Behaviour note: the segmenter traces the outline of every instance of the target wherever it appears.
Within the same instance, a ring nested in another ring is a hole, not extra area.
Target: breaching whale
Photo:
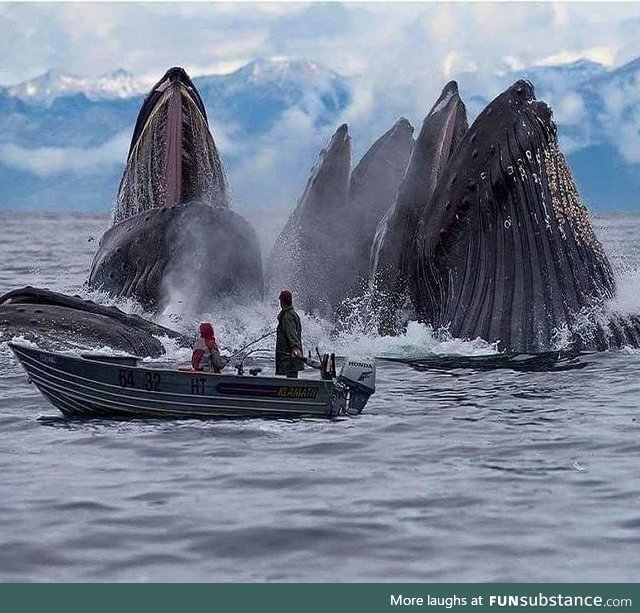
[[[130,315],[114,307],[107,307],[88,300],[51,291],[27,286],[6,293],[0,297],[0,342],[10,340],[15,336],[22,336],[37,343],[43,348],[59,349],[65,347],[100,348],[107,345],[113,349],[124,351],[140,357],[157,357],[165,352],[158,337],[171,338],[181,346],[188,346],[190,339],[178,333],[134,315]]]
[[[406,170],[408,162],[414,148],[413,127],[406,118],[400,118],[391,128],[376,140],[351,172],[348,197],[348,208],[342,220],[343,238],[346,244],[352,244],[353,252],[352,262],[345,262],[348,267],[352,266],[353,282],[349,284],[346,292],[347,298],[362,293],[369,276],[371,246],[379,223],[393,202]]]
[[[312,170],[304,191],[296,207],[276,240],[267,264],[267,284],[270,294],[274,294],[279,286],[291,289],[296,297],[296,302],[301,309],[326,317],[330,316],[338,295],[336,281],[333,274],[337,266],[332,247],[334,237],[339,231],[339,221],[346,208],[351,155],[351,142],[347,125],[343,124],[336,130],[327,147],[320,152],[319,158]]]
[[[392,202],[413,147],[413,127],[402,117],[393,127],[376,140],[351,172],[351,141],[346,124],[341,125],[332,137],[327,147],[321,151],[302,196],[275,243],[267,265],[267,283],[272,292],[279,287],[288,286],[295,292],[298,305],[303,309],[330,318],[345,299],[361,293],[368,279],[370,245],[379,221]]]
[[[419,319],[437,328],[445,328],[455,337],[496,342],[500,351],[534,353],[553,349],[562,338],[581,348],[617,346],[627,343],[637,344],[636,319],[607,314],[607,301],[615,295],[615,281],[607,256],[595,235],[589,215],[580,198],[565,157],[559,149],[556,128],[549,106],[535,99],[533,85],[520,80],[489,104],[468,130],[442,173],[429,204],[423,209],[418,222],[413,249],[409,253],[409,291]]]
[[[386,333],[397,332],[396,312],[407,302],[410,256],[415,250],[415,233],[421,214],[427,207],[452,154],[460,142],[468,127],[466,109],[459,96],[456,81],[451,81],[446,85],[437,101],[424,120],[392,206],[388,208],[378,226],[373,243],[370,247],[370,283],[375,290],[373,294],[381,331]]]
[[[208,307],[215,298],[228,295],[247,301],[263,296],[263,276],[261,254],[255,232],[243,218],[229,209],[229,194],[222,163],[211,134],[204,105],[192,81],[183,69],[175,67],[168,70],[146,97],[136,122],[125,169],[119,188],[113,215],[113,226],[103,235],[91,267],[88,285],[107,291],[110,295],[135,298],[147,308],[156,309],[182,302],[181,311],[199,312]]]
[[[185,312],[205,311],[214,298],[229,295],[246,301],[263,295],[263,276],[261,256],[255,232],[243,218],[229,210],[228,190],[221,162],[209,130],[205,108],[195,87],[183,69],[173,67],[156,84],[144,101],[135,126],[125,170],[120,184],[111,227],[102,238],[91,269],[88,285],[105,290],[114,296],[135,298],[148,309],[158,309],[171,302]],[[159,356],[164,350],[158,337],[169,337],[186,346],[190,340],[180,334],[114,308],[47,290],[27,287],[11,291],[0,298],[0,339],[9,340],[16,335],[34,338],[45,347],[75,346],[100,347],[105,345],[141,356]]]

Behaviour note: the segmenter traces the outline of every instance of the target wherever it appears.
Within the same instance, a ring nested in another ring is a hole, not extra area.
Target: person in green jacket
[[[279,296],[281,310],[278,316],[278,323],[276,335],[276,374],[294,378],[298,378],[298,371],[304,370],[302,346],[302,332],[300,319],[292,304],[292,293],[288,290],[282,290]]]

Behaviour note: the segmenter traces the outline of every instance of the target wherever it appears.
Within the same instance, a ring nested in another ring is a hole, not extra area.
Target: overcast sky
[[[583,57],[614,68],[640,56],[640,3],[462,2],[325,3],[187,2],[138,3],[88,2],[7,3],[0,2],[0,85],[12,85],[38,76],[51,69],[79,76],[94,77],[123,68],[154,83],[170,65],[183,65],[192,76],[230,72],[258,57],[284,57],[316,61],[354,79],[353,101],[336,122],[348,121],[357,156],[402,113],[418,126],[447,80],[473,72],[473,91],[462,91],[465,101],[477,93],[491,99],[510,83],[497,81],[494,75],[532,66],[570,62]],[[40,172],[59,172],[61,163],[83,165],[124,158],[128,134],[87,156],[85,150],[49,150],[24,152],[0,151],[6,163],[7,156],[38,165]],[[605,101],[613,144],[627,161],[640,162],[640,116],[627,114],[621,100],[638,97],[638,91],[614,91]],[[246,153],[246,168],[235,169],[235,184],[245,186],[277,174],[264,156],[277,159],[282,176],[291,177],[302,153],[296,149],[287,163],[280,148],[265,146]],[[265,143],[291,142],[292,135],[315,151],[331,134],[326,129],[319,135],[312,118],[288,113]],[[546,92],[563,126],[581,122],[582,106],[562,82],[557,93]],[[233,146],[224,140],[226,126],[214,126],[214,134],[225,154]],[[564,146],[575,149],[585,145],[564,140]],[[314,153],[304,151],[311,165]]]
[[[614,68],[640,56],[640,3],[470,2],[305,3],[221,2],[83,2],[5,3],[0,0],[0,67],[0,85],[13,84],[39,76],[51,68],[79,76],[96,76],[123,68],[154,83],[170,65],[183,65],[192,76],[231,71],[258,57],[283,57],[314,60],[344,75],[358,76],[353,103],[343,120],[354,126],[372,119],[374,100],[384,91],[385,106],[419,122],[448,79],[459,79],[463,73],[474,73],[474,91],[463,91],[465,96],[481,93],[490,99],[509,83],[494,84],[496,73],[537,65],[564,63],[584,57]]]
[[[113,3],[4,3],[0,1],[0,85],[13,84],[39,75],[51,68],[83,76],[96,76],[121,67],[138,75],[158,76],[170,65],[183,65],[193,74],[229,71],[256,57],[285,56],[315,60],[345,74],[364,74],[391,84],[426,74],[439,81],[463,70],[491,71],[502,68],[565,61],[582,57],[617,66],[640,55],[637,39],[640,23],[640,3],[484,3],[273,3],[171,2]]]

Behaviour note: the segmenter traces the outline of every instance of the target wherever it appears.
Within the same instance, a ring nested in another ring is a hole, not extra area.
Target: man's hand
[[[302,353],[300,349],[296,347],[292,349],[291,354],[292,357],[298,359],[302,357]]]

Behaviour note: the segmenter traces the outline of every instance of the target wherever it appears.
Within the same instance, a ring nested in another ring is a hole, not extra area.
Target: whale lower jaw
[[[468,128],[465,106],[459,96],[456,82],[450,81],[424,121],[393,205],[379,223],[370,252],[369,286],[374,290],[376,308],[380,314],[379,330],[386,332],[399,332],[396,313],[408,299],[408,285],[410,277],[411,254],[415,253],[415,235],[419,219],[429,207],[433,194],[453,154]]]
[[[256,234],[247,222],[239,215],[227,209],[216,209],[203,205],[191,204],[156,209],[134,216],[108,230],[102,238],[91,268],[89,284],[114,296],[135,298],[148,309],[161,310],[169,304],[179,305],[182,312],[201,312],[209,308],[214,301],[225,296],[235,296],[243,304],[263,297],[262,259]]]
[[[586,311],[605,311],[607,302],[616,292],[611,266],[593,231],[588,213],[580,200],[567,163],[558,147],[555,127],[548,106],[535,100],[532,86],[525,82],[518,82],[494,100],[479,116],[467,132],[443,173],[429,205],[418,222],[416,245],[411,264],[411,297],[421,320],[437,328],[447,328],[453,336],[469,339],[482,338],[509,352],[532,353],[554,349],[559,331],[567,330],[570,336],[578,341],[580,314]]]

